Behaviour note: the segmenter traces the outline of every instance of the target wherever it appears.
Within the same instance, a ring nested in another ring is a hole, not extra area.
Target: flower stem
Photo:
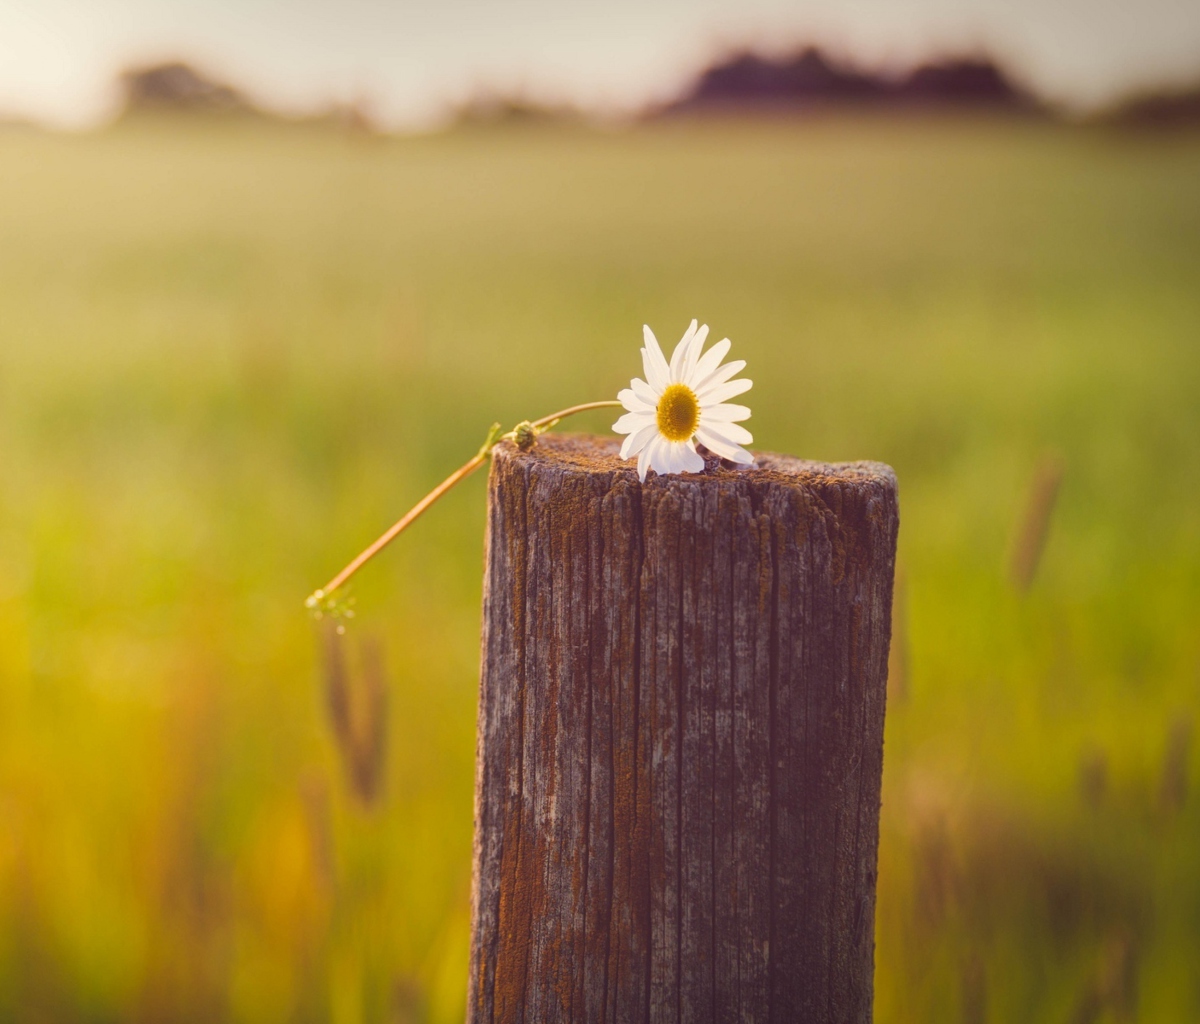
[[[478,453],[434,488],[383,534],[357,556],[322,588],[314,592],[306,601],[306,606],[319,611],[337,590],[342,586],[364,565],[372,559],[450,489],[477,470],[490,456],[495,445],[500,439],[511,439],[513,431],[500,436],[498,424],[493,426]],[[620,406],[619,401],[599,401],[573,406],[532,422],[530,426],[536,435],[550,429],[562,419],[575,414],[600,408]]]
[[[623,403],[613,400],[607,400],[576,405],[532,422],[533,428],[549,429],[562,419],[577,413],[605,407],[621,407]]]
[[[469,476],[486,461],[488,453],[480,452],[440,483],[374,542],[357,556],[322,588],[312,596],[318,600],[313,605],[327,598],[340,587],[358,570],[402,532],[445,493],[462,480]]]

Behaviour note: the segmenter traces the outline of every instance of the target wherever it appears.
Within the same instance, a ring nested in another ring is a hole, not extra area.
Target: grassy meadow
[[[461,1021],[465,997],[484,481],[473,477],[360,576],[338,667],[302,599],[480,444],[488,427],[611,396],[638,372],[641,323],[671,343],[696,315],[748,360],[756,446],[824,460],[887,460],[901,480],[899,655],[890,685],[877,928],[877,1021],[1179,1022],[1200,1017],[1200,595],[1200,136],[1137,137],[1006,120],[857,120],[662,125],[617,133],[519,127],[393,141],[288,126],[144,121],[86,136],[0,132],[0,1019],[19,1021]],[[1061,459],[1063,480],[1033,587],[1021,594],[1006,569],[1037,466]],[[591,413],[572,427],[604,431],[611,418]]]

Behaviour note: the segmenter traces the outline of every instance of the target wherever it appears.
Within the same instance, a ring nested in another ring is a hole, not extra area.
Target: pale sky
[[[615,111],[633,109],[649,98],[667,98],[712,57],[742,43],[772,50],[814,40],[872,63],[902,67],[925,54],[985,47],[1049,96],[1080,106],[1094,105],[1140,85],[1200,78],[1200,0],[603,0],[102,0],[0,0],[0,114],[29,116],[67,126],[93,124],[112,113],[114,75],[123,66],[177,57],[192,60],[275,106],[298,111],[363,96],[383,123],[400,128],[427,124],[480,86]]]

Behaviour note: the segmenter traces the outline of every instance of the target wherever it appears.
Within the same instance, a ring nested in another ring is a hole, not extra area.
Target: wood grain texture
[[[898,517],[895,477],[878,463],[827,465],[758,452],[758,469],[734,470],[711,464],[704,474],[638,479],[612,439],[550,435],[526,453],[505,442],[496,448],[490,481],[477,765],[469,1022],[864,1022],[871,1018],[875,882],[891,596]]]

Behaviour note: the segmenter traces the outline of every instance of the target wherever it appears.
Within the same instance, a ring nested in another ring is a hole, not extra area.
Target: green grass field
[[[900,477],[905,669],[889,699],[877,932],[877,1018],[880,1022],[1200,1020],[1200,760],[1191,749],[1200,678],[1200,137],[1126,138],[1089,130],[1004,122],[827,120],[808,123],[676,125],[627,131],[481,130],[415,140],[356,139],[317,129],[145,122],[90,136],[0,133],[0,1017],[11,1020],[460,1021],[465,994],[484,488],[481,475],[458,490],[359,578],[358,615],[342,641],[354,666],[365,643],[381,643],[388,682],[386,753],[378,795],[365,800],[352,784],[326,712],[320,633],[302,599],[480,444],[488,427],[611,396],[638,372],[641,323],[672,341],[696,315],[748,360],[756,446],[821,459],[890,461]],[[1053,451],[1066,471],[1036,583],[1024,597],[1007,582],[1007,557],[1036,465]],[[593,413],[578,429],[606,430],[610,417]]]

